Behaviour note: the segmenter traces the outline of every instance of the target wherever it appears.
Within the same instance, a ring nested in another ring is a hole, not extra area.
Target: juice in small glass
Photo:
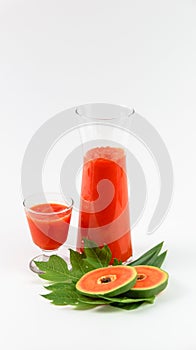
[[[64,205],[55,203],[44,203],[31,207],[27,214],[27,218],[33,241],[39,247],[44,250],[55,250],[59,248],[63,244],[64,244],[67,238],[68,232],[71,216],[71,209],[68,210],[68,207]]]
[[[47,261],[50,255],[54,254],[56,250],[66,242],[68,234],[71,217],[72,214],[73,200],[71,199],[68,201],[63,200],[59,201],[57,195],[53,194],[48,197],[52,197],[51,201],[47,201],[43,202],[43,198],[38,195],[32,196],[24,200],[24,204],[26,215],[32,238],[33,242],[43,250],[43,254],[33,259],[30,263],[30,269],[35,272],[39,273],[40,272],[35,265],[34,261]]]

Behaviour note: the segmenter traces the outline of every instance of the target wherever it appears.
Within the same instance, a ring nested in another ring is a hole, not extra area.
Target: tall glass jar
[[[120,141],[115,139],[116,129],[119,135],[119,129],[125,127],[134,113],[134,110],[122,106],[100,103],[84,105],[77,107],[75,113],[86,126],[80,130],[81,141],[83,146],[83,161],[81,191],[77,243],[77,249],[82,253],[84,244],[84,238],[91,240],[101,247],[107,244],[111,250],[112,254],[111,264],[115,258],[124,262],[128,261],[132,255],[132,249],[130,219],[130,209],[128,193],[128,187],[126,167],[126,150],[121,146]],[[89,142],[89,134],[91,140]]]

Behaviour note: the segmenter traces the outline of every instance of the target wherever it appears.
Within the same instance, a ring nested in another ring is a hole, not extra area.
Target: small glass
[[[57,193],[39,193],[41,194],[36,194],[24,199],[23,203],[32,239],[35,244],[42,249],[42,254],[37,256],[30,261],[29,266],[32,271],[36,273],[39,273],[43,272],[39,270],[34,261],[43,262],[48,261],[50,256],[57,253],[58,248],[62,246],[66,242],[68,234],[72,212],[73,206],[73,199],[64,199],[62,195]]]

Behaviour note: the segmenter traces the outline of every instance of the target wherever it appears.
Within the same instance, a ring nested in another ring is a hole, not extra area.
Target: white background
[[[196,348],[195,324],[195,253],[196,249],[195,226],[195,127],[196,105],[195,101],[196,73],[196,0],[176,1],[169,0],[161,1],[104,0],[94,1],[39,0],[28,1],[0,0],[0,120],[1,198],[0,202],[1,232],[0,258],[1,278],[1,305],[0,309],[1,329],[0,345],[2,349],[78,349],[116,349],[153,350],[157,349],[192,350]],[[147,236],[140,225],[133,231],[133,242],[136,255],[164,239],[169,252],[164,267],[170,274],[170,281],[167,290],[158,297],[154,305],[139,309],[133,312],[105,309],[96,309],[89,311],[77,311],[70,308],[56,308],[38,295],[43,292],[42,283],[28,268],[29,259],[40,251],[32,243],[23,211],[20,183],[20,173],[23,156],[29,140],[40,126],[53,115],[65,109],[88,102],[107,102],[132,106],[158,130],[165,142],[173,162],[175,181],[174,198],[169,214],[158,230],[152,236]]]

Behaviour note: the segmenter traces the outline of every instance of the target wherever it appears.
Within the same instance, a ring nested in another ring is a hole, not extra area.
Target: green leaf
[[[115,307],[122,309],[127,310],[132,310],[136,309],[142,305],[143,304],[145,303],[143,302],[137,302],[135,303],[127,304],[117,303],[113,303],[109,305]]]
[[[41,295],[45,298],[51,301],[53,304],[58,305],[75,305],[81,307],[79,308],[83,308],[82,305],[85,304],[94,305],[94,306],[106,304],[110,304],[110,301],[105,300],[98,298],[92,298],[84,296],[77,291],[74,284],[60,283],[55,283],[45,287],[46,289],[51,291],[49,294]]]
[[[38,262],[34,261],[36,265],[43,273],[39,274],[39,277],[43,279],[51,281],[60,282],[71,281],[71,277],[70,272],[65,261],[60,257],[56,255],[52,255],[47,262]]]
[[[162,242],[157,245],[149,250],[134,261],[128,264],[128,266],[145,265],[150,265],[149,262],[152,257],[156,258],[161,250],[164,242]]]
[[[151,266],[155,266],[160,268],[162,265],[165,259],[167,254],[167,250],[165,251],[161,254],[155,257],[150,263]]]
[[[93,298],[82,295],[78,295],[78,299],[80,302],[89,304],[98,305],[109,304],[111,303],[110,300],[108,300],[101,298]]]
[[[111,260],[112,254],[110,248],[106,245],[102,248],[100,248],[93,242],[86,239],[84,239],[84,252],[86,256],[86,257],[85,261],[89,263],[94,269],[108,266]]]
[[[58,305],[75,305],[79,304],[78,295],[74,285],[73,284],[67,285],[69,284],[60,283],[59,282],[57,286],[56,284],[50,285],[50,290],[52,290],[52,292],[48,294],[44,295],[41,295],[45,298],[52,301],[53,304]]]
[[[115,266],[122,265],[122,261],[117,259],[118,258],[114,258],[113,261],[113,266]]]
[[[49,293],[51,294],[42,295],[40,295],[46,299],[50,300],[52,304],[60,306],[66,305],[70,305],[65,301],[64,297],[56,297],[54,293]]]
[[[133,310],[145,304],[146,303],[152,303],[150,304],[154,303],[155,297],[150,297],[152,298],[148,298],[141,300],[143,299],[136,299],[135,302],[126,303],[120,302],[116,302],[109,304],[112,306],[123,309],[128,310]]]
[[[68,282],[57,282],[52,284],[51,284],[47,286],[44,286],[44,288],[50,291],[59,291],[59,289],[61,294],[68,286],[69,289],[69,287],[73,288],[73,285],[75,289],[75,284]]]
[[[127,297],[123,295],[121,295],[114,297],[110,297],[102,296],[102,298],[109,301],[113,303],[123,303],[128,304],[140,302],[144,302],[153,303],[155,298],[156,297],[146,298],[141,298],[135,299],[128,297]]]
[[[70,250],[70,260],[72,268],[70,272],[73,280],[77,281],[81,277],[86,273],[94,269],[94,268],[86,259],[85,260],[86,256],[84,253],[82,254],[78,252],[71,249]]]

